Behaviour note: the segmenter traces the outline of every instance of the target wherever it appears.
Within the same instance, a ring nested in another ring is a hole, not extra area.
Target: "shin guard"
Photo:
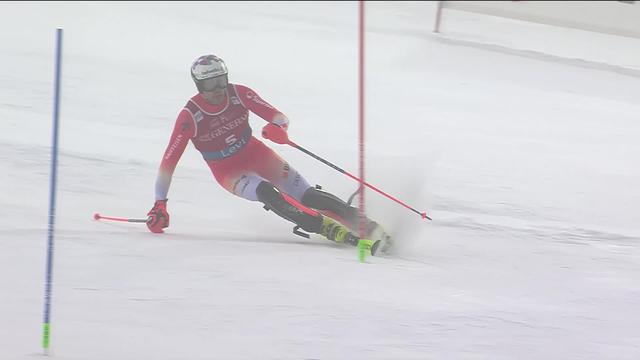
[[[308,208],[287,195],[280,192],[269,182],[263,181],[258,186],[256,190],[258,200],[264,203],[267,210],[271,210],[282,218],[292,222],[307,232],[316,233],[321,233],[322,229],[322,216],[318,212]]]

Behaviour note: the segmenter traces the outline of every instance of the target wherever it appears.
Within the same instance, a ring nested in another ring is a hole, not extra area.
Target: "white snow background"
[[[432,223],[373,192],[367,191],[368,213],[397,235],[398,255],[358,262],[356,250],[315,237],[309,240],[293,235],[290,223],[221,189],[191,144],[178,165],[169,194],[171,226],[163,236],[149,233],[144,225],[92,220],[92,214],[143,218],[152,205],[156,172],[178,112],[196,90],[189,76],[189,64],[201,54],[214,53],[227,61],[231,82],[248,85],[291,118],[290,139],[350,172],[358,174],[358,8],[356,2],[189,3],[156,2],[34,3],[2,2],[0,12],[0,360],[39,358],[42,325],[50,174],[55,28],[64,28],[51,346],[55,359],[640,359],[640,75],[640,40],[562,28],[446,11],[442,36],[431,33],[435,3],[367,3],[366,68],[366,180],[433,217]],[[291,147],[268,143],[312,183],[346,198],[357,188],[352,180]],[[253,114],[250,120],[256,137],[265,122]],[[579,58],[594,52],[598,58]]]

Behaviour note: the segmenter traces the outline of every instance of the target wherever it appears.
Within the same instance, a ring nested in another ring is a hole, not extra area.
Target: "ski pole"
[[[141,218],[124,218],[120,217],[104,216],[98,213],[94,213],[94,219],[97,220],[102,220],[100,219],[115,221],[127,222],[138,223],[146,223],[150,221],[149,217],[143,219]]]
[[[299,150],[345,175],[353,179],[401,205],[410,210],[420,215],[424,219],[432,220],[425,212],[421,212],[417,210],[396,198],[386,193],[374,186],[353,175],[339,167],[320,157],[299,145],[288,139],[288,136],[285,130],[276,125],[271,126],[267,125],[262,132],[263,137],[280,144],[284,144],[289,145]]]

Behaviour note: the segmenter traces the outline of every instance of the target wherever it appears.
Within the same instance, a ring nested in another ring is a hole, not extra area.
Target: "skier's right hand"
[[[161,233],[165,232],[161,229],[168,227],[170,218],[166,208],[167,199],[162,200],[156,200],[152,209],[148,213],[149,219],[146,224],[150,231],[154,233]]]
[[[262,128],[262,134],[263,138],[270,140],[278,144],[286,144],[289,142],[287,133],[286,129],[274,123],[269,123]]]

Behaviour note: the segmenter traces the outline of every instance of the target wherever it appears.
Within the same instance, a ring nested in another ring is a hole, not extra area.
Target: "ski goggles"
[[[198,82],[198,89],[202,92],[208,92],[213,91],[217,89],[225,89],[228,84],[228,79],[227,75],[223,75],[203,80]]]

